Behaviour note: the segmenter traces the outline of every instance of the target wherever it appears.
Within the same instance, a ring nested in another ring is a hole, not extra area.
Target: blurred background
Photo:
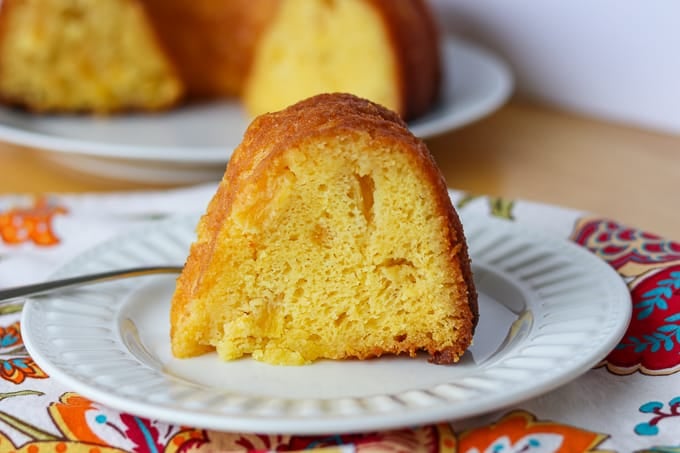
[[[680,134],[680,2],[672,0],[653,0],[645,2],[612,0],[572,0],[567,2],[555,0],[487,0],[478,2],[459,0],[431,0],[444,27],[458,35],[484,45],[506,59],[516,76],[516,95],[522,98],[544,102],[570,111],[665,132]]]

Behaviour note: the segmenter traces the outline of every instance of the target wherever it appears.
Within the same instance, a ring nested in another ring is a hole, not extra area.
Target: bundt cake
[[[319,359],[369,358],[387,354],[415,354],[422,349],[437,363],[455,363],[471,343],[478,315],[476,298],[462,226],[448,196],[446,185],[426,146],[412,135],[397,114],[371,102],[348,94],[322,94],[300,102],[280,112],[262,115],[253,121],[228,164],[225,175],[197,227],[197,234],[171,302],[171,341],[173,354],[182,359],[215,350],[224,361],[246,356],[274,364],[303,364]]]
[[[38,111],[76,111],[104,113],[129,110],[157,110],[195,99],[240,96],[251,116],[279,109],[317,93],[340,91],[352,92],[380,103],[410,119],[425,113],[437,99],[440,81],[438,34],[425,0],[3,0],[0,4],[0,99]]]

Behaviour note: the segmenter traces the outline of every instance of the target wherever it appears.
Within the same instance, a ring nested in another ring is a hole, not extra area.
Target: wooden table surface
[[[428,141],[429,146],[446,177],[450,187],[476,193],[546,202],[590,211],[680,241],[680,199],[676,185],[680,179],[680,136],[669,135],[618,125],[560,112],[553,109],[514,101],[490,116],[476,123]],[[122,181],[106,180],[76,173],[54,166],[33,150],[0,142],[0,193],[85,192],[143,189],[153,187]]]

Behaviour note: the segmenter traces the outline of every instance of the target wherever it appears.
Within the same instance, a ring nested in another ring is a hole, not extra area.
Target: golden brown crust
[[[269,168],[268,161],[275,159],[287,150],[296,147],[309,140],[319,140],[325,137],[348,136],[355,133],[367,133],[378,143],[389,145],[396,149],[408,149],[415,168],[430,182],[440,215],[447,219],[447,230],[442,233],[450,251],[451,269],[463,269],[462,293],[467,295],[467,303],[471,312],[468,318],[463,317],[462,323],[467,327],[460,333],[457,344],[439,351],[436,344],[429,345],[404,343],[392,351],[356,348],[352,356],[363,358],[378,356],[386,352],[408,352],[413,355],[417,349],[426,349],[437,363],[450,363],[457,360],[461,352],[470,344],[478,316],[477,296],[469,267],[469,258],[460,220],[450,201],[444,179],[424,143],[412,135],[399,115],[378,105],[348,94],[322,94],[296,104],[282,111],[261,116],[255,119],[246,132],[243,141],[234,152],[221,183],[198,227],[198,236],[207,240],[194,244],[184,270],[178,281],[171,312],[171,323],[173,327],[178,323],[190,300],[196,296],[205,267],[210,262],[222,224],[229,215],[237,196],[244,196],[244,185],[263,179],[262,175]]]
[[[435,21],[428,6],[424,0],[370,0],[383,19],[393,45],[393,49],[397,56],[396,60],[399,66],[400,90],[404,104],[400,110],[403,117],[408,120],[421,116],[428,111],[437,100],[440,94],[441,76],[440,49],[440,34]]]
[[[204,0],[141,0],[170,55],[176,63],[190,96],[199,97],[232,96],[240,94],[250,67],[257,43],[262,32],[276,12],[278,0],[234,0],[226,1]]]

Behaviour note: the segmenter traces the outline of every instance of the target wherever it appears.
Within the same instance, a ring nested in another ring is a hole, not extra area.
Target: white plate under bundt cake
[[[107,113],[132,110],[156,110],[167,109],[187,101],[239,96],[252,116],[278,110],[299,100],[323,92],[346,91],[374,100],[410,119],[420,116],[429,110],[437,99],[440,88],[439,36],[425,0],[3,0],[0,4],[0,100],[39,112],[88,112]]]
[[[476,298],[465,239],[460,221],[451,203],[443,177],[424,143],[412,135],[397,114],[369,101],[347,94],[324,94],[307,99],[284,110],[255,118],[232,157],[219,187],[197,228],[197,235],[173,296],[171,311],[171,342],[174,356],[191,357],[216,349],[221,359],[230,360],[246,356],[274,364],[304,364],[320,359],[372,358],[386,354],[409,354],[426,351],[435,363],[455,363],[471,343],[478,315]]]

